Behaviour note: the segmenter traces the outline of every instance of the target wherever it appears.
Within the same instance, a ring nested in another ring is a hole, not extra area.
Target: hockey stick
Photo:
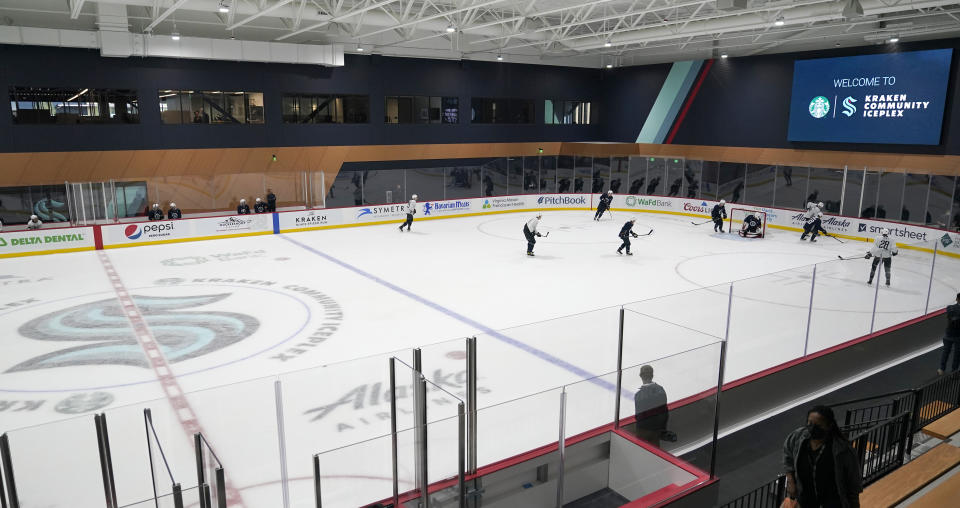
[[[826,234],[823,235],[831,238],[837,241],[842,244],[845,244],[845,242],[844,242],[838,238],[835,237],[829,234],[824,233]]]
[[[858,256],[845,258],[839,255],[838,254],[838,259],[843,260],[850,260],[863,259],[863,257],[862,256]]]
[[[651,227],[651,229],[648,233],[642,234],[637,235],[637,237],[648,236],[652,234],[653,234],[654,231]]]
[[[697,226],[702,225],[713,222],[713,219],[698,223],[691,221],[691,224]]]

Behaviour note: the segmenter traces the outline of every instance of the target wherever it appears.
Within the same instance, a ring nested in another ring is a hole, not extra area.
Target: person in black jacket
[[[241,198],[238,206],[237,209],[237,214],[250,214],[250,209],[249,205],[246,204],[246,200]]]
[[[822,227],[822,221],[823,213],[817,213],[816,215],[806,220],[804,227],[803,233],[800,238],[801,240],[805,240],[807,235],[812,235],[810,239],[811,242],[816,242],[816,238],[820,233],[829,236],[828,232]]]
[[[625,247],[627,256],[632,256],[630,249],[631,244],[630,239],[631,237],[635,238],[639,236],[631,230],[635,222],[636,218],[630,218],[623,226],[618,235],[622,242],[621,246],[617,250],[617,254],[622,254],[622,251]]]
[[[610,207],[613,197],[613,190],[608,190],[607,195],[600,195],[599,201],[595,215],[594,220],[598,221],[601,217]]]
[[[177,207],[175,203],[171,202],[168,210],[167,211],[167,218],[173,220],[182,219],[182,214],[181,210]]]
[[[265,203],[259,197],[255,199],[254,212],[258,214],[267,212],[267,204]]]
[[[152,221],[159,220],[164,220],[164,211],[160,208],[158,203],[154,203],[148,213],[148,219]]]
[[[721,199],[717,205],[715,205],[711,212],[711,216],[714,223],[714,231],[724,232],[723,227],[723,221],[727,218],[727,214],[725,208],[726,201]]]
[[[271,212],[275,212],[276,210],[277,197],[274,193],[271,188],[267,188],[267,211]]]
[[[861,468],[855,452],[837,424],[831,408],[818,405],[808,410],[806,426],[797,429],[786,437],[783,447],[782,463],[787,479],[786,489],[788,497],[799,501],[799,507],[860,508],[859,495],[862,490]]]
[[[640,369],[640,376],[643,383],[635,395],[636,436],[655,446],[660,447],[661,436],[666,430],[669,417],[666,394],[664,388],[653,381],[654,369],[649,365],[643,365]]]
[[[946,369],[947,360],[952,350],[954,350],[954,354],[952,364],[952,371],[957,373],[960,368],[960,293],[957,293],[956,303],[946,307],[946,315],[948,323],[943,340],[943,348],[940,360],[940,366],[937,372],[941,376]]]

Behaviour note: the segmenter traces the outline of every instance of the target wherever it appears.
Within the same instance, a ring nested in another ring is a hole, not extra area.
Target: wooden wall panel
[[[919,155],[760,148],[614,143],[512,143],[347,146],[277,147],[210,149],[60,152],[0,153],[0,186],[54,184],[66,181],[98,181],[112,179],[138,179],[187,175],[200,176],[247,173],[267,173],[286,174],[303,171],[322,171],[331,182],[344,162],[471,158],[536,155],[541,147],[544,155],[572,155],[617,156],[642,155],[763,164],[780,164],[834,168],[851,167],[950,175],[960,174],[960,156]]]

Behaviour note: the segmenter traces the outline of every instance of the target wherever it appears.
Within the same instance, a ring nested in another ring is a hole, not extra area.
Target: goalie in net
[[[735,209],[731,211],[731,221],[735,220],[742,223],[738,232],[741,237],[750,238],[763,238],[765,235],[765,228],[766,216],[765,212],[752,210]],[[732,231],[735,229],[731,227],[730,230]]]

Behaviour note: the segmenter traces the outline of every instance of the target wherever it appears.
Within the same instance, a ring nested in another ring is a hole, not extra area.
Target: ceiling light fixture
[[[899,42],[899,38],[897,37],[893,37],[889,39],[889,43],[895,43]]]
[[[781,16],[780,16],[775,20],[774,25],[779,27],[784,25],[785,23],[784,18]]]
[[[609,63],[605,65],[607,69],[611,69],[613,68],[613,64]]]
[[[722,59],[726,59],[728,58],[728,54],[725,53],[720,55]]]
[[[612,44],[609,40],[605,42],[604,47],[608,47],[608,48],[612,46]]]
[[[499,61],[503,61],[503,57],[502,54],[498,54],[496,58]]]
[[[444,30],[448,33],[453,33],[457,30],[456,29],[453,25],[449,26]]]
[[[222,0],[219,4],[218,11],[221,13],[229,13],[230,9],[228,5]]]
[[[179,32],[172,32],[171,36],[172,40],[177,41],[181,40],[180,39],[180,35]]]
[[[357,51],[359,52],[363,52],[364,51],[363,47],[362,47],[358,45],[357,47]]]

